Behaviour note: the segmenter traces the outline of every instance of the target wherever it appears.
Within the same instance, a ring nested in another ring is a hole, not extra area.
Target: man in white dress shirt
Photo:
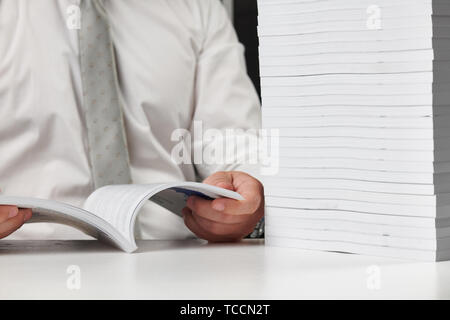
[[[231,23],[219,0],[105,0],[104,5],[110,22],[112,38],[116,54],[120,93],[123,102],[125,129],[128,142],[132,180],[134,184],[203,179],[208,183],[236,190],[245,196],[245,201],[220,199],[213,202],[191,197],[184,211],[184,220],[151,203],[146,205],[138,218],[136,234],[137,238],[156,239],[186,238],[194,234],[207,240],[218,241],[238,240],[250,233],[263,215],[264,208],[263,189],[259,181],[243,171],[252,172],[246,167],[233,163],[176,164],[172,156],[172,150],[179,141],[172,140],[172,133],[178,129],[193,130],[193,123],[201,123],[204,131],[211,128],[222,130],[229,128],[260,129],[259,100],[245,70],[243,47],[238,41]],[[0,0],[0,187],[2,194],[53,199],[80,206],[93,189],[82,103],[79,40],[79,29],[68,27],[70,7],[79,5],[80,0]],[[73,228],[52,224],[26,224],[20,228],[32,215],[31,211],[7,206],[0,206],[0,238],[8,236],[19,239],[70,239],[87,237]],[[206,147],[194,140],[200,137],[193,137],[192,146],[199,148]]]

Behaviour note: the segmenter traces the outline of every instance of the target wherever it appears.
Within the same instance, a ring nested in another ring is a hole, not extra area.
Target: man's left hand
[[[257,223],[264,216],[264,192],[263,185],[258,180],[247,174],[242,172],[233,171],[231,172],[218,172],[213,174],[203,181],[204,183],[235,191],[243,196],[245,200],[237,200],[225,198],[220,198],[212,200],[208,200],[195,196],[188,197],[187,207],[183,209],[183,215],[186,226],[197,236],[212,242],[238,241],[252,232]]]

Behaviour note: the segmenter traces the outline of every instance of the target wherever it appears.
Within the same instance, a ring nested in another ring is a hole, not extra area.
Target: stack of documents
[[[279,129],[279,170],[277,174],[264,177],[266,196],[266,243],[270,245],[426,260],[450,260],[450,0],[259,0],[259,22],[261,77],[263,105],[263,125],[265,129]]]

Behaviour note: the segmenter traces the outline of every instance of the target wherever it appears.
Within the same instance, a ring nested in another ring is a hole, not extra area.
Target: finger
[[[0,238],[3,238],[9,235],[18,229],[23,225],[24,221],[24,213],[22,212],[17,212],[19,213],[15,216],[7,220],[0,224]]]
[[[217,211],[232,215],[251,215],[255,212],[261,207],[262,203],[262,199],[259,194],[255,194],[255,195],[244,200],[237,200],[226,198],[220,198],[212,200],[212,208]]]
[[[32,215],[32,210],[27,208],[25,209],[19,209],[19,212],[22,212],[24,217],[24,222],[26,222],[31,219]]]
[[[228,172],[220,171],[222,172],[217,172],[213,174],[204,180],[203,183],[209,184],[215,186],[226,189],[234,191],[233,181],[233,177],[231,173],[232,172]]]
[[[195,219],[192,212],[188,208],[189,212],[184,215],[185,223],[188,228],[198,237],[207,240],[211,242],[224,242],[237,241],[241,239],[243,237],[233,236],[221,236],[215,235],[202,228]]]
[[[191,210],[187,208],[184,208],[182,212],[185,225],[199,238],[206,239],[204,240],[209,240],[210,235],[198,225],[194,218],[193,218]]]
[[[202,230],[206,230],[209,233],[215,236],[225,236],[232,237],[237,234],[241,233],[240,231],[244,229],[245,225],[243,224],[225,224],[216,222],[202,217],[194,212],[192,212],[192,216],[197,224]]]
[[[181,212],[182,213],[182,217],[184,217],[184,215],[185,215],[192,212],[191,209],[187,208],[189,207],[184,207]]]
[[[19,213],[19,209],[15,206],[2,206],[4,205],[0,206],[0,223],[1,223],[9,219],[10,218],[14,217]]]
[[[239,215],[240,214],[252,214],[262,206],[263,206],[264,196],[264,192],[262,184],[257,180],[247,174],[239,172],[233,172],[233,181],[236,191],[243,196],[245,200],[237,200],[226,198],[215,199],[212,205],[215,210],[226,213]]]
[[[201,198],[202,197],[190,196],[186,204],[188,208],[192,210],[198,215],[206,219],[212,220],[212,221],[220,223],[231,224],[242,223],[248,220],[248,215],[237,215],[229,214],[215,210],[212,206],[212,201]]]
[[[260,198],[264,193],[264,189],[262,183],[258,181],[258,180],[247,174],[242,172],[233,172],[233,181],[236,191],[244,197],[244,199],[248,200],[255,197],[257,194]]]

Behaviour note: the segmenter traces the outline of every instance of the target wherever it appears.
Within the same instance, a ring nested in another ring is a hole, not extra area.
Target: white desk
[[[260,240],[250,240],[235,244],[208,244],[201,240],[179,241],[141,241],[139,253],[127,254],[105,246],[95,241],[0,241],[0,299],[20,298],[43,299],[53,298],[62,299],[226,299],[286,299],[321,298],[450,298],[450,262],[436,263],[425,263],[343,254],[265,247]],[[81,272],[80,290],[69,290],[66,283],[69,276],[66,272],[69,265],[78,265]],[[367,284],[369,275],[367,267],[377,265],[380,272],[380,289]]]

